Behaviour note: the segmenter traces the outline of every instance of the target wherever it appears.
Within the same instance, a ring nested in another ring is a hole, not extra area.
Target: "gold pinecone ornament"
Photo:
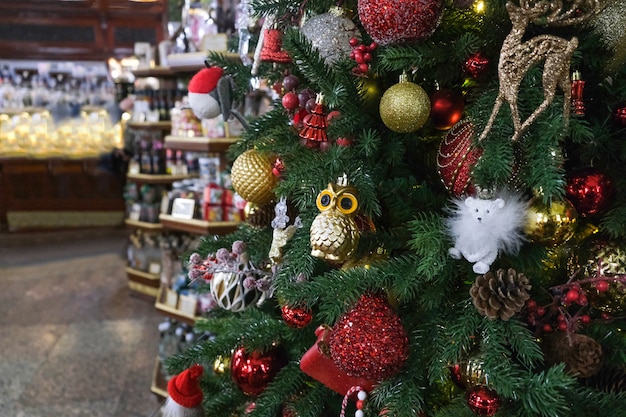
[[[527,277],[523,274],[518,274],[515,270],[510,268],[509,270],[499,269],[496,271],[495,275],[490,271],[483,275],[479,275],[470,289],[470,294],[474,304],[479,313],[491,319],[501,318],[502,320],[507,321],[514,315],[522,310],[526,302],[530,297],[529,292],[532,288]]]
[[[236,158],[232,165],[231,174],[231,179],[234,189],[242,198],[259,206],[269,203],[275,198],[274,189],[279,179],[272,172],[273,165],[269,157],[265,154],[253,149],[244,152]]]

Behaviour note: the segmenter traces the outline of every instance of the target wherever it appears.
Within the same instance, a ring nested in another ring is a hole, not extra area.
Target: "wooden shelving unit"
[[[192,175],[182,175],[160,174],[133,174],[129,173],[127,176],[127,180],[136,181],[141,182],[147,184],[168,184],[173,182],[195,177]]]
[[[155,363],[155,365],[153,369],[153,373],[151,387],[151,392],[161,398],[168,398],[167,387],[167,381],[163,373],[162,369],[162,365],[160,360],[157,356]]]
[[[194,314],[183,311],[179,308],[180,297],[174,291],[169,289],[162,285],[161,284],[155,303],[155,308],[163,314],[176,320],[182,322],[192,325],[194,324],[198,317]],[[167,298],[172,297],[172,300]]]
[[[174,136],[170,135],[165,137],[164,148],[173,149],[185,151],[198,152],[218,153],[225,152],[228,148],[230,146],[239,140],[239,137],[219,138],[193,137]]]
[[[136,293],[150,299],[155,299],[159,293],[160,283],[160,275],[156,274],[153,274],[135,269],[130,267],[126,267],[126,272],[129,282],[129,288]]]
[[[219,235],[231,233],[236,230],[240,223],[241,222],[229,221],[225,221],[211,222],[203,220],[193,219],[182,219],[170,215],[162,214],[159,217],[161,223],[165,229],[180,231],[195,234],[206,234]]]
[[[158,231],[163,229],[163,225],[160,223],[153,223],[136,220],[128,219],[128,217],[125,221],[126,226],[133,228],[152,231]]]
[[[145,122],[130,121],[126,124],[129,128],[146,130],[154,130],[167,131],[171,130],[171,121]]]

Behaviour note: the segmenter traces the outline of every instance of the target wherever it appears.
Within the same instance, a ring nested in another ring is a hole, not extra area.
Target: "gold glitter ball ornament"
[[[278,181],[277,177],[272,174],[272,162],[268,156],[256,150],[251,149],[238,156],[233,163],[231,171],[231,179],[234,189],[242,198],[259,206],[262,206],[270,202],[275,198],[274,189]]]
[[[530,240],[535,243],[547,246],[556,246],[564,243],[574,236],[576,229],[578,215],[575,209],[571,203],[565,199],[548,204],[544,204],[540,197],[534,199],[529,208],[524,231]]]
[[[381,118],[383,122],[390,130],[400,133],[409,133],[414,132],[423,126],[426,122],[430,114],[431,103],[427,93],[418,85],[408,81],[404,73],[400,78],[400,82],[387,89],[381,98],[379,108]]]

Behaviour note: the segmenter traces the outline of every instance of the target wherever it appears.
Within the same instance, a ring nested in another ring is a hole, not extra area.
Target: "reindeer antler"
[[[606,1],[602,0],[576,0],[572,1],[567,10],[563,11],[564,4],[562,0],[554,0],[550,1],[542,0],[538,3],[544,3],[547,9],[550,13],[544,17],[540,17],[530,20],[533,24],[557,27],[575,25],[581,23],[589,19],[593,16],[601,11],[606,5]]]

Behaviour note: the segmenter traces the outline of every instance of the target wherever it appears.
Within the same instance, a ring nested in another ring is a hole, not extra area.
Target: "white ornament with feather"
[[[449,255],[455,259],[464,258],[473,264],[473,271],[477,274],[484,274],[488,272],[492,264],[500,253],[517,253],[525,238],[522,233],[528,206],[528,201],[524,200],[520,195],[504,192],[494,198],[490,199],[483,199],[471,196],[464,199],[453,199],[454,207],[450,209],[451,216],[446,219],[447,230],[455,245],[448,250]]]

